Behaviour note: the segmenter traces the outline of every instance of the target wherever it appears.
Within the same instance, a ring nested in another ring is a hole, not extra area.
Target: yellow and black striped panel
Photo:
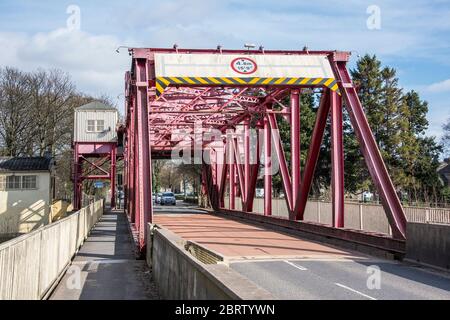
[[[255,77],[191,77],[156,77],[156,92],[157,96],[161,95],[167,86],[171,84],[180,85],[256,85],[254,86],[263,85],[315,85],[320,86],[322,85],[327,87],[334,91],[338,91],[338,86],[334,78],[307,78],[303,77],[295,78],[281,78],[269,77],[267,78]]]

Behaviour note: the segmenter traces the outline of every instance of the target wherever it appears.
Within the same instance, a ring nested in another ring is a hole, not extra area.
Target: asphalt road
[[[361,260],[325,260],[325,261],[305,259],[306,260],[288,260],[245,262],[232,262],[230,267],[281,299],[311,299],[315,300],[340,299],[358,299],[367,300],[400,299],[404,300],[415,299],[450,299],[450,279],[443,274],[437,273],[418,267],[392,261],[375,259]],[[373,276],[375,268],[371,267],[369,274],[368,266],[377,266],[380,271],[379,289],[376,288],[377,282]]]
[[[205,211],[197,208],[199,207],[196,205],[189,204],[185,203],[181,200],[177,200],[176,206],[170,205],[161,205],[153,203],[154,214],[194,214],[198,213],[200,214],[205,213]]]

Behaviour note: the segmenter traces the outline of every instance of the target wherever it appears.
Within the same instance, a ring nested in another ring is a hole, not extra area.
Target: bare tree
[[[31,126],[32,118],[29,108],[30,98],[30,92],[28,76],[17,69],[7,67],[0,70],[0,150],[1,154],[8,156],[17,156],[27,153],[26,149],[27,143],[32,136],[28,130]]]
[[[31,110],[34,122],[33,129],[34,144],[33,153],[42,157],[49,150],[53,156],[70,147],[72,129],[73,127],[73,113],[76,106],[75,87],[67,74],[59,70],[53,70],[47,71],[43,70],[39,70],[29,76],[30,86],[32,94],[32,101]]]

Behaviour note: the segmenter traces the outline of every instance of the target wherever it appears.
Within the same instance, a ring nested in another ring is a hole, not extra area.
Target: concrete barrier
[[[94,224],[99,220],[103,213],[103,201],[100,200],[52,224],[42,227],[37,230],[0,244],[0,300],[36,300],[45,298],[53,286],[69,264],[79,248],[87,237]]]
[[[162,298],[167,299],[176,299],[199,300],[209,299],[234,300],[244,300],[275,299],[270,293],[259,287],[224,264],[204,264],[191,255],[185,248],[186,242],[177,235],[164,228],[153,227],[149,224],[147,247],[147,261],[151,267],[154,279]]]
[[[413,223],[408,223],[406,233],[406,259],[428,265],[450,270],[450,225],[446,224]]]

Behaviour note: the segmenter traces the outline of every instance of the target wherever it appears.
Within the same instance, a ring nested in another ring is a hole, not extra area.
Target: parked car
[[[169,204],[176,205],[176,199],[174,193],[170,192],[165,192],[161,194],[163,195],[162,196],[160,202],[161,205],[165,205]]]
[[[160,204],[162,195],[162,193],[158,193],[156,194],[155,203]]]
[[[152,201],[155,202],[156,202],[156,197],[155,193],[152,193]]]

